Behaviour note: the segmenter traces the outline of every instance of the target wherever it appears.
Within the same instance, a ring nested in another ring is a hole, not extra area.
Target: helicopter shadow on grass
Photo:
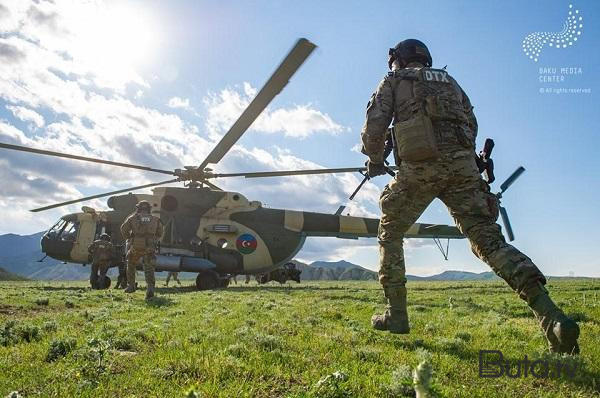
[[[66,291],[85,292],[86,290],[90,290],[90,288],[88,287],[74,286],[27,286],[26,288],[34,290],[49,291]]]
[[[267,285],[239,286],[240,287],[234,285],[222,290],[233,292],[255,292],[259,291],[276,292],[283,292],[288,293],[294,291],[325,292],[329,290],[340,291],[358,290],[362,291],[367,290],[382,290],[378,285],[376,288],[365,288],[363,287],[357,288],[337,286],[322,286],[292,285],[271,286]]]

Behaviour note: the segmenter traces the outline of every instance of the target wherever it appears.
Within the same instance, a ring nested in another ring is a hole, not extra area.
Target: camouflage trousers
[[[96,261],[92,262],[90,276],[90,285],[94,288],[102,287],[101,285],[103,284],[109,268],[111,263],[107,260],[103,260],[101,261]]]
[[[473,253],[491,267],[496,274],[502,278],[524,299],[531,295],[531,291],[539,288],[539,283],[545,284],[546,280],[541,272],[531,260],[517,249],[506,242],[496,221],[498,217],[498,200],[489,190],[489,186],[481,177],[477,168],[473,151],[458,150],[444,153],[438,160],[417,162],[402,162],[396,176],[384,189],[380,198],[380,205],[382,213],[378,234],[380,249],[380,262],[379,279],[384,288],[392,288],[404,286],[406,282],[403,243],[403,235],[435,198],[439,198],[447,207],[461,232],[469,239]]]
[[[148,286],[155,287],[155,276],[156,258],[154,250],[142,249],[137,249],[131,248],[127,253],[126,259],[127,261],[127,268],[126,272],[127,276],[127,282],[129,286],[134,286],[136,277],[136,268],[140,261],[143,261],[143,268],[146,282]]]

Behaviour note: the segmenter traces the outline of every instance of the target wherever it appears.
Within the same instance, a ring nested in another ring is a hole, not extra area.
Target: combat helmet
[[[140,200],[136,205],[136,209],[139,211],[145,211],[150,212],[151,208],[151,206],[149,202],[145,200]]]
[[[103,233],[100,237],[100,239],[105,241],[110,242],[111,238],[107,233]]]
[[[388,65],[391,70],[394,61],[398,61],[398,62],[402,68],[407,64],[413,61],[417,61],[422,63],[427,67],[432,67],[432,57],[426,45],[421,41],[414,39],[408,39],[398,43],[394,48],[390,48],[389,51]]]

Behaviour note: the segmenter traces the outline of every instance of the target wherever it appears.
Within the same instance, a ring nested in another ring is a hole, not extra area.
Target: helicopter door
[[[76,262],[85,263],[89,263],[88,257],[89,255],[88,248],[95,238],[97,224],[89,214],[84,214],[79,216],[81,218],[78,232],[71,254],[71,258]]]

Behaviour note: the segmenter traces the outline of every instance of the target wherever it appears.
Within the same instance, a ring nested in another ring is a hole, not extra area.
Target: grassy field
[[[383,293],[376,282],[318,282],[278,286],[235,285],[225,290],[198,292],[191,287],[158,289],[158,298],[146,304],[143,290],[129,296],[120,291],[92,291],[82,282],[51,282],[33,281],[0,283],[0,398],[17,389],[22,396],[63,397],[375,397],[413,396],[412,371],[422,360],[431,365],[434,397],[600,397],[600,280],[550,281],[549,286],[553,296],[580,323],[582,355],[577,358],[545,355],[545,342],[529,310],[502,282],[408,282],[412,334],[401,336],[372,330],[369,323],[372,313],[383,308]],[[502,351],[505,359],[516,362],[526,354],[532,360],[562,361],[578,367],[573,378],[502,377],[494,379],[478,377],[478,356],[481,349]]]

